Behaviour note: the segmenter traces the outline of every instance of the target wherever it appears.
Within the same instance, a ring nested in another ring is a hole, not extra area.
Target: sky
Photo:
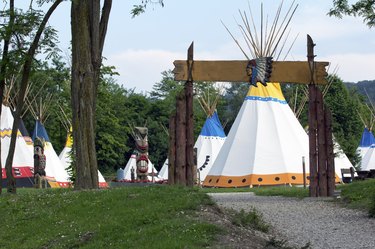
[[[255,22],[260,19],[260,6],[263,1],[264,16],[268,15],[271,22],[281,1],[273,0],[164,0],[165,7],[155,4],[148,5],[146,12],[132,19],[130,12],[133,5],[139,4],[142,0],[114,0],[110,17],[103,55],[106,59],[104,64],[115,66],[120,75],[115,77],[118,83],[129,89],[133,89],[137,92],[147,93],[151,91],[154,84],[161,81],[162,77],[161,72],[173,69],[173,60],[185,60],[188,46],[194,41],[194,60],[242,60],[246,59],[221,23],[222,20],[238,40],[243,40],[235,20],[240,21],[239,10],[244,11],[249,15],[249,3],[252,10]],[[363,23],[361,18],[347,17],[342,19],[326,16],[332,5],[332,0],[301,0],[296,2],[299,6],[289,26],[290,32],[289,45],[298,34],[298,36],[286,60],[306,61],[306,35],[310,34],[315,44],[316,61],[327,61],[331,63],[329,73],[334,72],[336,67],[338,76],[346,82],[353,82],[375,79],[375,28],[370,29]],[[59,32],[60,42],[59,46],[65,54],[69,54],[70,32],[70,0],[61,4],[51,18],[49,24],[55,27]],[[281,16],[284,16],[292,1],[285,0]]]

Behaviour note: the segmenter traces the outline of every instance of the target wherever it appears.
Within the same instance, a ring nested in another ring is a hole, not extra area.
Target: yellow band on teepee
[[[263,84],[257,83],[257,87],[255,87],[251,86],[247,94],[247,95],[246,99],[263,100],[267,101],[267,100],[271,101],[275,101],[283,103],[286,102],[284,97],[279,83],[267,83],[267,87],[262,85]]]

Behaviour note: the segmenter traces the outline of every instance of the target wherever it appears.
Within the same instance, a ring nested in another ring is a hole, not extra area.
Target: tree
[[[72,109],[73,115],[72,120],[74,144],[73,145],[76,156],[76,169],[77,175],[75,185],[75,189],[91,189],[98,188],[98,170],[95,143],[95,117],[97,92],[100,76],[100,69],[102,61],[102,53],[112,4],[112,0],[105,0],[102,11],[100,9],[100,0],[73,0],[71,6],[72,55],[71,89],[72,91]]]
[[[350,4],[349,5],[348,0],[333,0],[333,8],[331,8],[328,14],[328,15],[333,16],[340,18],[344,15],[355,16],[359,16],[363,18],[363,22],[370,28],[371,28],[375,26],[375,1],[373,0],[360,0],[354,3],[355,4]]]
[[[20,90],[18,95],[17,104],[16,110],[14,114],[14,121],[12,129],[11,141],[8,155],[5,166],[7,174],[7,184],[8,192],[12,193],[16,193],[16,183],[12,171],[13,159],[14,155],[18,129],[21,115],[23,108],[26,90],[28,85],[33,60],[44,30],[50,17],[59,4],[63,1],[61,0],[56,0],[50,7],[44,16],[38,27],[37,31],[24,58],[23,66],[22,71],[21,85]]]

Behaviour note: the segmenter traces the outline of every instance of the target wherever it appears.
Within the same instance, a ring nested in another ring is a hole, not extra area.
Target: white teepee
[[[29,150],[24,139],[19,131],[18,131],[15,150],[13,161],[13,174],[16,180],[17,187],[33,187],[33,179],[34,175],[33,170],[34,169],[33,152]],[[10,144],[13,122],[13,118],[11,110],[8,106],[2,105],[1,122],[1,160],[2,168],[2,178],[6,179],[5,167],[5,163],[8,155]]]
[[[362,135],[359,146],[358,145],[357,151],[360,155],[360,156],[362,160],[369,149],[374,143],[375,145],[375,138],[372,132],[366,127],[365,127],[363,132]]]
[[[302,127],[285,100],[280,87],[279,83],[268,83],[266,87],[258,83],[257,87],[251,86],[243,104],[220,152],[204,182],[204,186],[219,187],[235,187],[259,185],[277,185],[288,184],[299,185],[303,183],[302,157],[305,157],[306,168],[306,172],[309,173],[309,159],[308,136]],[[341,176],[340,170],[336,166],[336,182]]]

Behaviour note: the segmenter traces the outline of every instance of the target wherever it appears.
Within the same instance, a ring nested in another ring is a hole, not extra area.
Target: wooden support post
[[[181,185],[186,186],[186,100],[184,92],[182,92],[177,96],[176,111],[176,164],[175,164],[177,176],[175,183]]]
[[[318,157],[318,192],[319,190],[318,196],[325,197],[327,196],[327,167],[326,144],[325,129],[324,110],[323,97],[322,93],[319,88],[317,88],[316,97],[317,103],[316,101],[317,111],[317,123]]]
[[[305,158],[303,155],[302,160],[303,175],[303,184],[305,190],[306,188],[306,171],[305,162]]]
[[[325,128],[327,152],[326,154],[327,156],[327,195],[329,196],[333,196],[335,188],[335,177],[336,179],[335,173],[334,156],[335,158],[334,151],[334,146],[332,132],[332,117],[331,112],[327,106],[325,106]]]
[[[193,186],[196,178],[196,169],[194,161],[194,134],[193,111],[193,80],[192,76],[193,64],[193,47],[194,43],[192,42],[188,50],[188,70],[189,74],[188,79],[185,84],[186,111],[186,184],[191,187]]]
[[[168,184],[170,185],[174,185],[175,183],[175,165],[176,145],[176,114],[174,114],[170,117],[169,122],[169,143],[168,162]]]
[[[314,79],[312,75],[311,76],[309,87],[309,165],[309,170],[310,174],[309,178],[310,182],[309,189],[309,197],[317,197],[318,193],[317,170],[317,130],[316,107],[316,94],[317,88],[314,83]],[[314,70],[314,54],[313,49],[315,45],[312,40],[308,34],[307,39],[307,54],[311,75]]]

